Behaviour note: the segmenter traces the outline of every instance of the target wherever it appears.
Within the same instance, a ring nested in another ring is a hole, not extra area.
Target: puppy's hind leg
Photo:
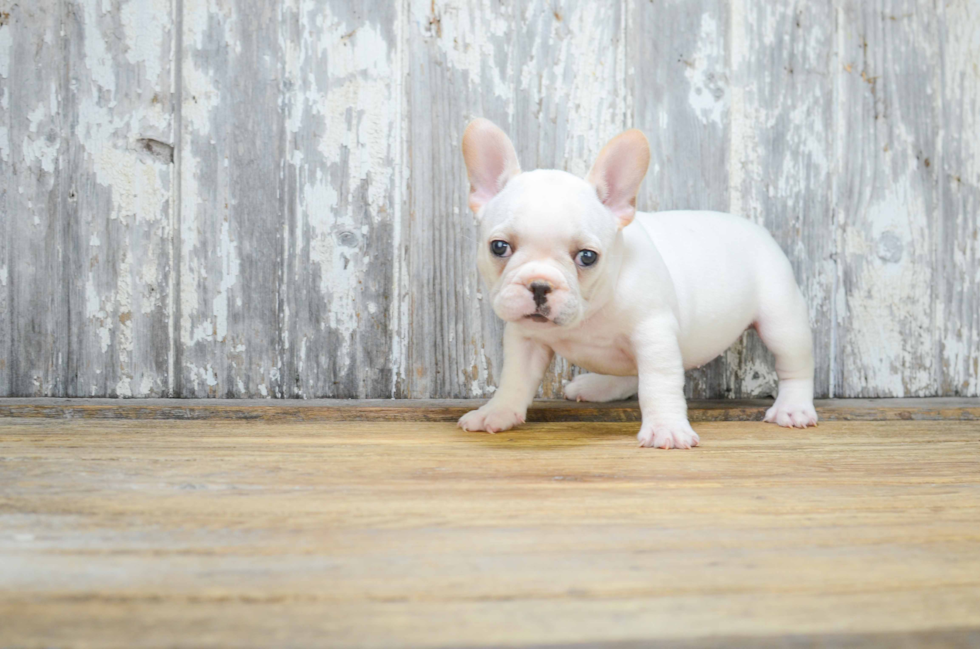
[[[624,400],[638,393],[638,378],[634,376],[617,376],[588,373],[579,375],[564,387],[564,395],[566,399],[578,401],[603,402]]]
[[[763,342],[775,357],[776,372],[779,380],[778,395],[773,406],[767,410],[764,420],[781,426],[805,428],[817,424],[817,416],[813,404],[813,380],[814,368],[812,334],[810,329],[807,305],[799,289],[790,276],[791,285],[783,289],[777,299],[764,300],[760,314],[755,326]]]

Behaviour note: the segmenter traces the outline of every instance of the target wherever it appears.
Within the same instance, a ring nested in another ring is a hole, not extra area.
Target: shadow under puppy
[[[688,419],[684,393],[684,370],[702,365],[722,353],[751,325],[775,356],[779,384],[777,399],[764,418],[782,426],[808,427],[818,422],[812,399],[814,362],[807,306],[785,255],[766,230],[738,216],[708,211],[635,212],[636,195],[650,160],[648,141],[639,130],[626,131],[605,145],[585,180],[558,169],[521,172],[513,144],[502,130],[486,119],[475,119],[465,131],[462,146],[470,182],[469,204],[479,223],[481,236],[478,265],[497,315],[505,321],[503,375],[494,397],[482,407],[463,416],[458,425],[468,431],[500,432],[521,423],[555,352],[591,373],[578,376],[565,387],[565,398],[590,401],[622,400],[638,393],[643,422],[637,437],[642,447],[689,448],[700,442]]]

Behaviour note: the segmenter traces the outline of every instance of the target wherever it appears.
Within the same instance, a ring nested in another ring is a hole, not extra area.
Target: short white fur
[[[505,133],[487,119],[477,119],[468,126],[463,138],[463,151],[471,186],[469,203],[480,224],[479,270],[488,287],[494,312],[505,321],[504,364],[499,387],[490,402],[458,420],[463,430],[499,432],[521,423],[555,352],[588,371],[564,386],[566,399],[607,402],[638,394],[643,421],[638,435],[641,447],[690,448],[700,443],[688,420],[684,389],[684,370],[702,365],[722,353],[751,325],[775,356],[779,386],[776,400],[764,420],[798,428],[817,424],[813,402],[813,353],[807,306],[785,255],[766,230],[735,215],[703,211],[635,213],[636,194],[649,164],[649,145],[640,130],[625,131],[604,147],[585,180],[557,169],[521,172],[514,147]],[[599,254],[593,265],[580,264],[582,250]]]

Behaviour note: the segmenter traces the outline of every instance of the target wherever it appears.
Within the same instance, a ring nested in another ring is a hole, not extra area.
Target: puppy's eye
[[[490,243],[490,248],[491,252],[494,256],[502,258],[510,256],[511,252],[511,245],[502,240],[495,240]]]
[[[599,256],[595,251],[585,249],[578,252],[575,258],[577,264],[583,267],[587,267],[595,264]]]

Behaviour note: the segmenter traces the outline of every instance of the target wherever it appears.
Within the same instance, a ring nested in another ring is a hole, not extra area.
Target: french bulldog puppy
[[[587,371],[565,386],[566,399],[608,402],[638,394],[643,421],[638,435],[640,446],[688,449],[700,443],[688,420],[684,393],[684,370],[702,365],[720,354],[751,326],[775,355],[779,394],[764,419],[782,426],[807,427],[818,422],[812,401],[814,364],[807,306],[785,255],[766,230],[738,216],[708,211],[635,212],[636,194],[650,162],[649,143],[639,130],[627,130],[604,146],[585,180],[560,170],[521,171],[512,142],[502,130],[486,119],[477,119],[467,127],[461,144],[470,182],[469,205],[480,225],[479,271],[486,283],[494,312],[505,321],[504,362],[499,387],[488,404],[461,417],[458,425],[468,431],[501,432],[525,421],[527,410],[555,353]]]

